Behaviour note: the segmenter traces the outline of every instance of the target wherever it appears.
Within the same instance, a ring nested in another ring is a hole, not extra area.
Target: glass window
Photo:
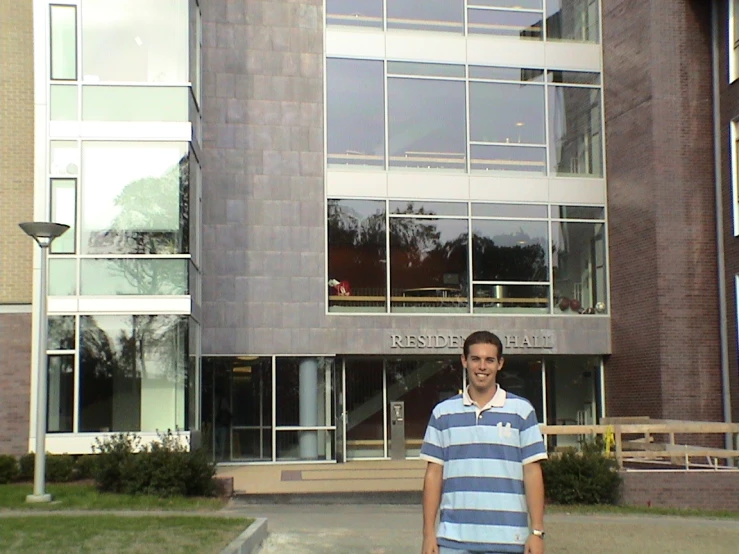
[[[77,294],[77,274],[76,259],[70,258],[59,258],[51,257],[49,260],[49,273],[48,284],[49,296],[73,296]]]
[[[466,171],[466,97],[465,83],[461,81],[444,81],[428,79],[388,78],[389,161],[389,167],[430,168],[443,168]]]
[[[75,176],[78,174],[79,162],[79,147],[77,141],[50,141],[50,174],[53,176]]]
[[[496,7],[501,8],[508,8],[516,10],[519,9],[542,10],[543,0],[468,0],[467,2],[468,6]]]
[[[188,259],[183,259],[118,258],[116,259],[81,259],[81,295],[184,295],[188,294]]]
[[[51,221],[64,224],[71,226],[64,234],[57,238],[52,242],[51,249],[51,253],[75,253],[76,231],[75,227],[76,219],[76,179],[51,179]]]
[[[472,220],[472,230],[473,280],[478,281],[489,281],[526,282],[532,281],[549,282],[547,247],[547,221],[536,221]]]
[[[469,75],[471,79],[480,79],[510,81],[533,82],[544,82],[544,70],[535,68],[498,67],[494,66],[469,66]]]
[[[472,215],[477,217],[516,218],[546,218],[548,214],[548,210],[546,205],[523,204],[508,204],[486,203],[472,203]]]
[[[51,85],[50,90],[50,121],[78,121],[77,85]]]
[[[531,144],[544,145],[546,140],[545,127],[545,93],[543,85],[536,85],[470,82],[470,137],[472,141],[509,144]]]
[[[65,5],[51,5],[50,13],[51,34],[50,38],[51,48],[51,80],[76,80],[77,74],[76,14],[76,7]]]
[[[606,286],[606,268],[605,227],[603,223],[577,223],[565,221],[561,222],[552,222],[552,265],[553,269],[555,313],[572,315],[583,314],[605,313],[607,307]]]
[[[227,403],[225,397],[221,397],[217,405],[218,410],[215,415],[216,431],[220,433],[222,428],[232,428],[233,459],[271,460],[272,440],[272,358],[242,357],[233,359],[231,377],[231,407]],[[219,438],[217,442],[218,446],[225,443]]]
[[[107,315],[103,316],[80,316],[79,432],[109,432],[132,431],[151,432],[178,428],[187,430],[186,421],[177,420],[178,406],[184,404],[187,363],[187,316],[122,316]]]
[[[85,0],[82,16],[82,70],[85,81],[153,82],[176,83],[189,81],[188,68],[188,0],[118,0],[113,10],[109,0]]]
[[[559,219],[604,219],[605,215],[605,211],[604,207],[592,206],[562,206],[552,205],[552,218]]]
[[[403,29],[464,33],[464,0],[395,0],[387,2],[386,8],[387,12],[387,29]]]
[[[387,299],[386,252],[386,218],[384,201],[358,200],[328,200],[328,280],[329,312],[385,312]]]
[[[138,121],[161,122],[189,122],[189,109],[188,102],[190,95],[189,89],[185,87],[136,87],[114,86],[82,86],[82,119],[90,121]]]
[[[393,217],[390,221],[390,252],[391,312],[426,312],[467,313],[469,292],[468,283],[468,220],[401,217]]]
[[[53,315],[48,317],[47,350],[75,350],[75,317],[71,315],[65,316],[57,316]]]
[[[576,356],[554,356],[546,359],[547,405],[547,424],[552,425],[592,425],[598,423],[600,415],[600,371],[601,361],[598,357]],[[550,448],[559,447],[580,447],[580,436],[573,434],[571,435],[549,435],[547,439]]]
[[[319,459],[331,459],[335,458],[334,445],[334,431],[320,430],[310,430],[319,427],[334,427],[333,405],[334,401],[333,386],[333,368],[334,362],[332,358],[277,358],[275,365],[276,372],[275,385],[277,438],[276,453],[278,459],[312,460]],[[280,430],[279,427],[300,427],[306,430]]]
[[[516,10],[480,9],[469,8],[468,13],[468,33],[473,34],[483,34],[539,40],[543,39],[542,30],[543,15],[541,11],[535,12]]]
[[[549,107],[550,159],[550,174],[561,176],[583,175],[597,177],[603,177],[603,155],[600,89],[578,87],[548,86]]]
[[[538,174],[546,174],[546,147],[519,146],[514,144],[508,145],[485,145],[473,144],[470,148],[470,171],[503,172],[514,172]]]
[[[587,42],[596,42],[600,41],[599,26],[599,0],[547,0],[547,38]]]
[[[383,28],[383,0],[326,0],[327,25],[340,25]]]
[[[465,78],[465,65],[442,64],[407,62],[387,61],[387,71],[388,75],[410,75],[429,76]]]
[[[525,314],[538,313],[545,314],[549,313],[549,286],[541,284],[527,285],[503,284],[474,284],[473,291],[473,313],[478,314]]]
[[[424,215],[459,216],[467,216],[468,212],[468,208],[467,203],[438,202],[416,201],[390,201],[390,214]]]
[[[68,355],[56,355],[48,356],[47,391],[47,433],[73,433],[74,395],[75,388],[74,381],[74,354]]]
[[[188,143],[83,142],[82,187],[81,250],[83,254],[133,253],[142,254],[162,254],[187,253],[189,246],[189,173],[188,154]]]
[[[558,70],[549,70],[547,74],[547,82],[572,84],[593,85],[600,85],[601,78],[600,73],[594,72],[562,71]]]
[[[359,165],[385,167],[385,131],[384,72],[382,61],[328,58],[327,64],[327,145],[329,166]]]

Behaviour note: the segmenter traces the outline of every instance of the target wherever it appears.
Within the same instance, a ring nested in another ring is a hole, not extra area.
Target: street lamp
[[[48,327],[47,304],[47,261],[49,249],[54,239],[60,236],[69,229],[68,225],[49,222],[26,222],[18,224],[24,232],[35,240],[41,249],[39,311],[39,321],[38,346],[36,415],[36,438],[34,477],[34,489],[33,494],[27,496],[26,501],[30,503],[42,503],[51,501],[51,495],[45,493],[45,475],[46,457],[45,440],[47,420],[47,331]]]

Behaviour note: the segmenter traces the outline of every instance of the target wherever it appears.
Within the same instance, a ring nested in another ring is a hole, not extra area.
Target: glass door
[[[385,407],[387,403],[385,389],[384,363],[382,359],[346,359],[343,366],[344,392],[344,402],[343,423],[345,427],[345,460],[360,459],[379,459],[387,457],[386,424],[387,415]]]

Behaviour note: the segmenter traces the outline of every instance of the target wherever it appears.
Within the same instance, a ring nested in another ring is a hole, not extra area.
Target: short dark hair
[[[476,331],[469,335],[464,342],[463,349],[464,357],[467,358],[469,354],[469,350],[472,345],[479,344],[490,344],[496,346],[499,358],[503,358],[503,344],[499,337],[494,333],[487,331]]]

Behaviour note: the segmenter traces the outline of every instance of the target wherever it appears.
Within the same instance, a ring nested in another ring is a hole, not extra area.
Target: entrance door
[[[384,368],[383,359],[371,359],[357,360],[351,359],[344,362],[344,391],[345,459],[381,459],[387,456],[385,428],[386,416],[385,406],[386,402]]]

